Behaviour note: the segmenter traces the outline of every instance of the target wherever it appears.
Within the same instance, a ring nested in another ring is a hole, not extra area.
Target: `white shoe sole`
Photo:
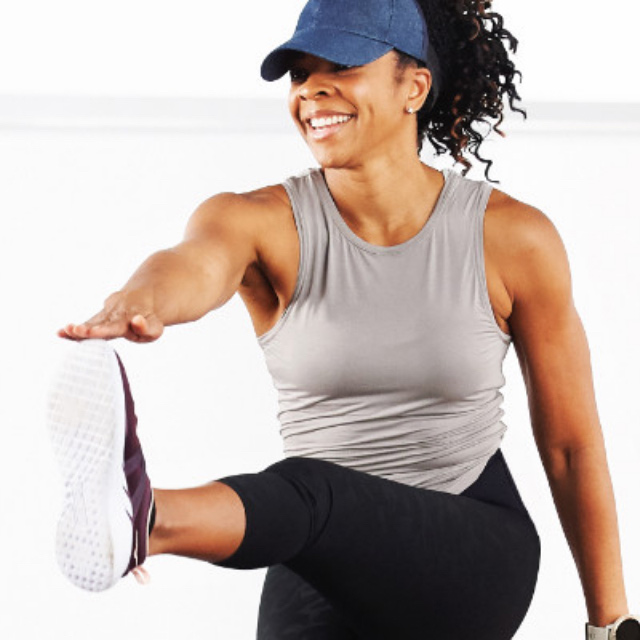
[[[105,340],[90,340],[70,344],[68,352],[50,389],[48,407],[48,424],[54,451],[64,481],[64,503],[57,529],[56,554],[60,569],[69,580],[80,588],[91,591],[102,591],[111,587],[121,578],[129,563],[132,545],[133,531],[130,515],[132,509],[123,468],[123,457],[126,423],[126,413],[123,385],[117,358],[111,346]]]

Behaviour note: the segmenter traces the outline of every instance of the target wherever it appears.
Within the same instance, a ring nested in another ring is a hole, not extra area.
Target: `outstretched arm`
[[[538,210],[516,202],[507,220],[502,262],[510,265],[507,283],[513,305],[509,322],[528,394],[531,419],[537,445],[561,523],[577,567],[585,598],[589,622],[597,627],[609,624],[628,611],[624,582],[615,501],[596,404],[587,338],[573,302],[570,269],[564,245],[553,223]]]
[[[248,194],[223,193],[208,199],[199,206],[190,218],[183,240],[175,247],[154,253],[136,271],[122,289],[108,297],[102,310],[82,324],[69,324],[57,333],[61,337],[78,340],[93,338],[107,339],[121,337],[140,342],[149,342],[161,336],[165,326],[197,320],[208,312],[225,304],[239,288],[248,266],[258,260],[258,244],[265,211],[270,205],[270,195],[260,192]]]

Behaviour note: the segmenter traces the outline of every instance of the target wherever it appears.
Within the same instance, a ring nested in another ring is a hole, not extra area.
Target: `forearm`
[[[220,306],[230,298],[225,290],[223,274],[207,267],[206,261],[199,261],[196,250],[179,246],[172,249],[162,250],[151,255],[134,273],[117,295],[122,295],[143,301],[165,326],[197,320],[211,310]]]
[[[68,324],[57,331],[60,337],[76,340],[125,338],[137,342],[149,342],[157,339],[162,335],[165,326],[197,320],[208,312],[225,304],[239,289],[250,265],[258,261],[256,235],[259,227],[256,223],[264,210],[263,206],[251,208],[251,202],[246,198],[232,194],[220,194],[204,202],[191,217],[182,242],[172,248],[156,252],[144,261],[122,288],[107,299],[102,310],[82,324]]]
[[[548,472],[549,481],[556,507],[581,580],[590,624],[600,626],[611,623],[622,614],[628,613],[628,609],[623,576],[619,534],[614,494],[608,468],[604,446],[595,446],[574,452],[564,457],[564,461]]]

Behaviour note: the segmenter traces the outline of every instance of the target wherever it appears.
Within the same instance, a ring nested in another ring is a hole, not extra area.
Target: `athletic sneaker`
[[[58,564],[67,578],[78,587],[91,591],[100,591],[110,588],[122,577],[131,571],[141,583],[146,573],[141,567],[147,557],[149,523],[153,495],[136,429],[137,420],[126,374],[120,358],[108,342],[103,339],[69,343],[69,350],[51,387],[48,406],[48,424],[55,454],[63,477],[65,499],[57,530],[56,551]]]

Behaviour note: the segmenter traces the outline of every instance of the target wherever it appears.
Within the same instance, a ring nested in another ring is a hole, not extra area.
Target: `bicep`
[[[196,268],[212,295],[211,309],[214,309],[226,303],[238,290],[248,266],[257,260],[258,217],[255,204],[239,194],[223,193],[212,197],[202,203],[192,215],[186,227],[183,240],[174,250],[182,255]]]
[[[567,254],[559,234],[552,222],[541,213],[533,210],[515,233],[512,279],[513,297],[513,310],[509,322],[527,390],[532,425],[537,445],[544,464],[548,470],[553,468],[555,462],[582,448],[601,444],[602,435],[597,412],[589,348],[586,334],[573,300],[570,267]]]

